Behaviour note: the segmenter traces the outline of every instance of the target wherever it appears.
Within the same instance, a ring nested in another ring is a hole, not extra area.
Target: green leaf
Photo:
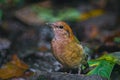
[[[106,54],[96,60],[106,60],[110,62],[116,63],[116,64],[120,65],[120,52],[113,52],[115,53]]]
[[[120,37],[115,37],[114,40],[114,42],[119,43],[120,43]]]
[[[110,63],[109,61],[103,60],[98,61],[100,62],[96,62],[98,66],[96,67],[87,74],[90,75],[98,75],[104,77],[108,79],[110,79],[110,76],[112,71],[115,64],[116,63]]]
[[[120,64],[120,52],[115,52],[111,54],[110,55],[114,58],[114,62],[118,64],[119,66]],[[112,59],[111,61],[113,61]]]
[[[5,1],[7,0],[0,0],[0,4],[1,2],[2,4],[7,2]]]
[[[73,8],[70,8],[66,9],[59,11],[58,18],[62,19],[63,20],[71,20],[72,21],[77,19],[80,14],[78,10]]]
[[[107,54],[106,54],[102,56],[101,57],[94,60],[92,60],[88,61],[88,62],[91,68],[92,67],[96,67],[93,69],[89,72],[88,71],[88,75],[98,75],[104,77],[108,79],[110,79],[110,76],[114,66],[116,64],[120,65],[120,52],[113,52],[115,53]]]
[[[37,14],[38,18],[44,21],[48,21],[52,22],[52,21],[56,20],[53,16],[52,14],[53,12],[54,11],[48,8],[41,7],[34,5],[31,7],[33,11]]]
[[[67,19],[71,20],[74,20],[78,18],[79,14],[79,12],[75,9],[71,8],[60,10],[55,12],[53,9],[41,7],[39,6],[34,5],[33,4],[32,9],[36,14],[37,12],[37,16],[40,17],[38,18],[44,21],[51,22],[63,20],[69,20]],[[57,14],[54,14],[55,13]]]

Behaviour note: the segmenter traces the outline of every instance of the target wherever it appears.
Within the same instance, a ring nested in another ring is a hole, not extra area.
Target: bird
[[[52,28],[54,36],[51,42],[52,52],[53,50],[53,55],[59,63],[60,62],[63,66],[63,67],[71,69],[78,68],[78,74],[81,74],[82,66],[87,67],[88,67],[87,59],[87,55],[84,50],[82,45],[81,45],[79,41],[75,36],[73,33],[72,29],[71,28],[66,22],[62,21],[56,21],[58,22],[48,23],[48,25]]]

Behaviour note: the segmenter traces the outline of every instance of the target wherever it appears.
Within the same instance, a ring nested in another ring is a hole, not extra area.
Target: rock
[[[0,50],[7,49],[10,47],[11,42],[9,40],[0,38]]]
[[[34,75],[31,79],[30,77],[30,80],[108,80],[106,79],[96,75],[88,76],[81,74],[80,75],[76,74],[63,73],[59,72],[43,72],[39,71],[35,74]]]

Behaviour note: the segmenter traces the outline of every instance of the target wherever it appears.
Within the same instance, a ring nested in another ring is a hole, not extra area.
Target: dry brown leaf
[[[7,79],[15,77],[19,77],[23,76],[25,71],[28,70],[29,66],[28,68],[28,65],[23,62],[15,55],[13,55],[12,58],[12,60],[4,65],[2,67],[0,70],[0,78],[3,79]]]

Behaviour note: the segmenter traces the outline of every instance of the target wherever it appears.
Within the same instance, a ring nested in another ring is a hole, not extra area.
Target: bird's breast
[[[67,40],[58,40],[54,39],[52,40],[52,44],[53,54],[56,56],[60,56],[64,53],[65,49],[65,48],[67,45],[68,43],[69,45],[69,41]]]
[[[78,66],[80,63],[82,59],[82,49],[75,43],[73,43],[69,41],[65,42],[67,41],[54,40],[53,39],[52,44],[53,53],[56,59],[62,64],[64,65],[62,66],[73,68],[74,67],[78,67]]]

